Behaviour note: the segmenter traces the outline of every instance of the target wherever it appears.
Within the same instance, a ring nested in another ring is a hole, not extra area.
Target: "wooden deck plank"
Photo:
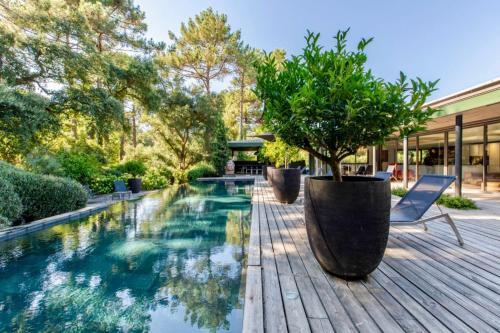
[[[264,327],[266,332],[288,332],[286,322],[285,313],[281,296],[281,291],[271,240],[267,223],[267,218],[263,218],[260,222],[261,263],[262,267],[263,298],[264,306]],[[256,183],[258,196],[261,196],[259,183]],[[259,203],[263,203],[262,197],[259,198]]]
[[[248,266],[260,266],[260,234],[259,227],[260,229],[259,222],[259,211],[263,208],[259,207],[262,206],[257,202],[252,203],[252,210],[251,221],[249,242],[248,259]]]
[[[261,177],[256,177],[253,199],[251,232],[249,246],[244,324],[244,332],[402,332],[492,332],[500,330],[500,236],[500,210],[494,205],[482,205],[486,211],[451,212],[466,243],[464,247],[457,246],[455,237],[448,225],[439,222],[429,223],[429,231],[425,232],[419,227],[392,227],[388,247],[381,266],[364,280],[347,282],[324,272],[314,257],[308,241],[304,221],[302,199],[291,205],[282,205],[275,200],[271,189]],[[439,210],[432,208],[428,215],[434,214]]]
[[[264,315],[263,310],[262,287],[262,283],[261,270],[260,266],[248,266],[247,270],[246,281],[245,303],[243,325],[243,331],[250,333],[264,333]]]
[[[392,229],[392,234],[394,238],[409,237],[412,239],[406,241],[413,242],[417,242],[426,246],[436,247],[456,257],[460,257],[464,260],[473,264],[476,264],[483,268],[491,268],[493,273],[500,271],[500,261],[496,258],[478,249],[471,247],[468,243],[463,246],[465,247],[452,246],[457,243],[450,244],[451,237],[444,236],[440,237],[432,233],[426,233],[422,234],[420,233],[410,232],[400,227]]]
[[[421,260],[415,259],[415,256],[411,256],[407,251],[402,251],[398,249],[398,257],[406,258],[410,260],[404,260],[398,264],[398,269],[403,271],[405,275],[411,278],[413,274],[420,277],[418,283],[413,282],[423,290],[427,287],[431,287],[430,293],[433,293],[438,291],[445,295],[471,312],[473,312],[473,315],[466,313],[466,316],[471,318],[474,321],[479,318],[494,328],[500,328],[500,318],[489,310],[497,308],[497,304],[487,298],[480,295],[455,279],[456,276],[452,274],[448,275],[442,272]],[[386,261],[391,265],[395,262],[393,259]],[[391,255],[391,250],[389,249],[387,254]],[[411,261],[411,265],[406,264]],[[451,269],[446,271],[450,273]]]
[[[410,247],[419,251],[413,257],[416,264],[424,261],[433,267],[438,269],[448,276],[454,278],[483,296],[491,299],[499,304],[500,300],[500,285],[482,277],[477,273],[481,271],[480,267],[474,272],[469,270],[457,264],[452,256],[445,256],[437,257],[428,249],[415,242],[412,242],[408,236],[409,242],[400,242],[398,243],[396,238],[392,238],[391,240],[397,243],[399,247],[408,249]]]
[[[335,332],[329,320],[327,319],[323,319],[311,318],[310,320],[311,328],[313,333],[333,333]]]
[[[263,199],[267,199],[265,203],[265,207],[268,225],[272,243],[272,247],[275,255],[277,269],[280,282],[283,303],[284,305],[288,330],[290,332],[310,332],[310,326],[306,314],[302,300],[299,293],[295,279],[292,272],[289,261],[290,259],[287,254],[274,216],[273,208],[276,209],[270,202],[269,194],[265,193]]]
[[[321,295],[320,298],[326,313],[336,331],[341,332],[353,332],[358,331],[347,313],[340,300],[331,287],[324,273],[314,257],[311,250],[303,239],[298,234],[296,225],[294,225],[292,220],[293,216],[288,215],[284,222],[292,238],[303,261],[312,283],[318,295]]]

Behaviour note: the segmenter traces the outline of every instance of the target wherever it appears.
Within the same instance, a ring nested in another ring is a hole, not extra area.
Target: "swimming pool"
[[[95,332],[99,331],[154,332],[241,332],[243,314],[244,274],[250,218],[252,184],[247,182],[198,183],[166,190],[145,197],[137,201],[121,202],[100,213],[82,220],[60,225],[19,238],[0,243],[0,331]]]

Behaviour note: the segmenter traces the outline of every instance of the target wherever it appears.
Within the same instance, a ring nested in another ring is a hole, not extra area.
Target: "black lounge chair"
[[[355,174],[358,175],[366,175],[366,167],[364,166],[360,166],[356,172]]]
[[[118,197],[118,199],[124,199],[127,195],[129,199],[131,196],[131,191],[127,190],[124,181],[118,180],[120,181],[114,181],[114,193],[112,194],[112,198]]]
[[[448,223],[454,232],[460,245],[463,246],[464,242],[454,222],[448,213],[443,213],[440,207],[438,206],[441,213],[432,217],[422,219],[423,216],[432,205],[440,196],[455,180],[455,176],[423,175],[407,193],[391,210],[390,221],[392,225],[397,226],[423,224],[425,232],[428,229],[425,223],[434,220],[442,218]]]

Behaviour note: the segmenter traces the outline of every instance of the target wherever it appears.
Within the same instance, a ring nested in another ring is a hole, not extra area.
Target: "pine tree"
[[[170,31],[169,36],[173,44],[166,56],[168,62],[177,73],[184,78],[193,79],[202,84],[207,95],[211,95],[211,84],[212,80],[222,78],[230,73],[231,66],[237,53],[240,41],[240,31],[231,32],[231,29],[227,22],[227,16],[213,11],[211,7],[197,15],[186,23],[182,23],[179,37]]]

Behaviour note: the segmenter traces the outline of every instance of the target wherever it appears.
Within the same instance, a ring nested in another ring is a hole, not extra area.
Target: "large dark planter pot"
[[[263,178],[266,180],[268,179],[267,174],[267,166],[263,166],[262,171]]]
[[[297,198],[299,193],[300,187],[301,174],[299,169],[294,168],[272,169],[272,179],[273,191],[276,198],[279,202],[289,204],[294,202]]]
[[[343,182],[333,182],[331,177],[306,177],[304,205],[306,226],[309,241],[314,254],[321,265],[325,270],[337,276],[347,279],[354,279],[361,278],[369,274],[380,264],[386,248],[389,232],[389,224],[391,201],[390,182],[374,177],[363,177],[343,177]]]
[[[132,193],[137,193],[141,192],[142,188],[142,180],[139,178],[131,178],[129,179],[128,180],[128,185]]]
[[[267,166],[269,167],[266,167],[267,173],[267,180],[269,185],[272,186],[272,176],[273,171],[275,168],[271,166]]]

